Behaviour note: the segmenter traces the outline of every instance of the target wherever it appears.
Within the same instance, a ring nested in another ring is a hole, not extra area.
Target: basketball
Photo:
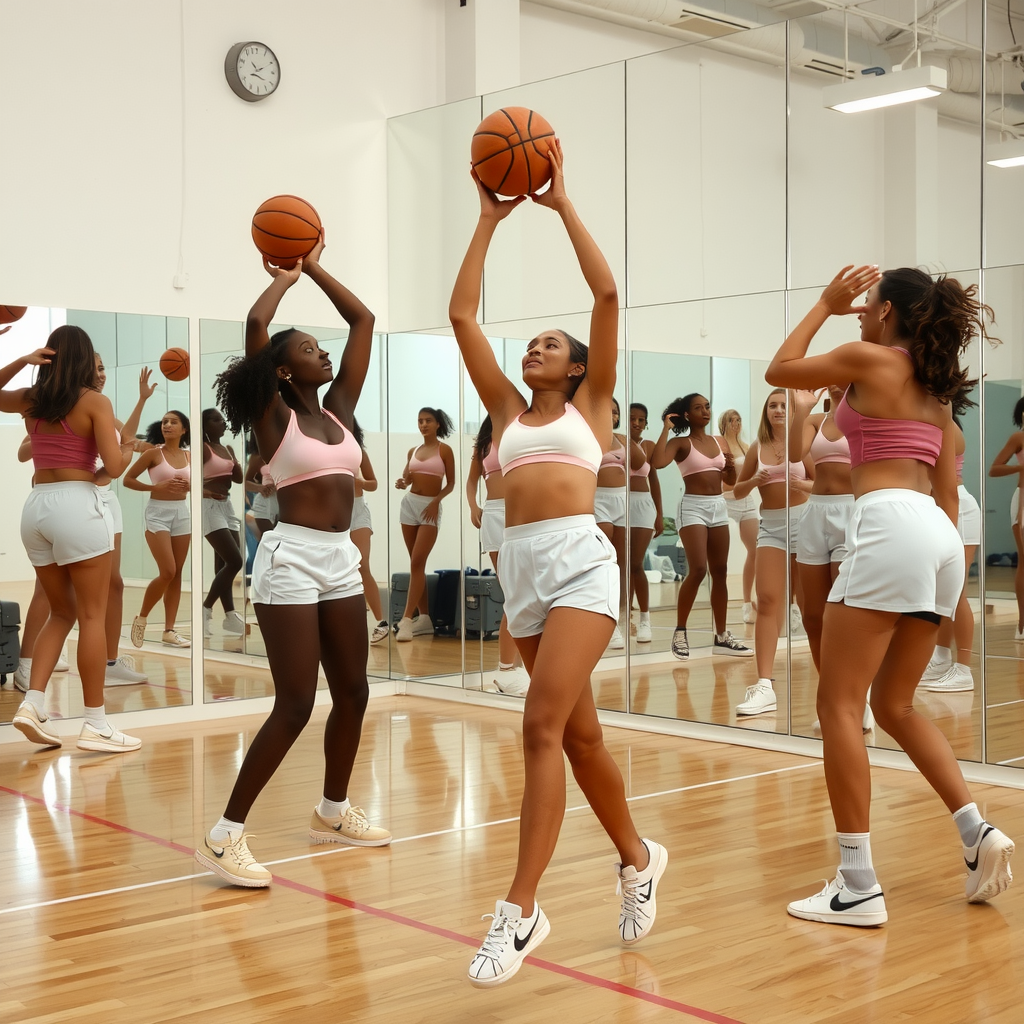
[[[160,358],[159,366],[160,370],[167,379],[173,381],[183,381],[189,376],[189,354],[185,349],[178,347],[173,347],[166,350]]]
[[[471,150],[472,164],[481,182],[497,194],[512,197],[536,192],[548,182],[551,172],[547,156],[549,141],[555,134],[550,124],[539,113],[523,107],[507,107],[490,114],[481,122],[473,136]]]
[[[0,325],[12,323],[23,317],[28,307],[5,305],[0,305]]]
[[[308,255],[318,242],[322,229],[322,223],[315,209],[301,198],[290,195],[279,195],[268,200],[259,207],[252,220],[252,237],[257,248],[270,263],[284,269],[292,269],[298,260]]]

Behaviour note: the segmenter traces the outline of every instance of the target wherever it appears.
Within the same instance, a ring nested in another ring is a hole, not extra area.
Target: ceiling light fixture
[[[938,95],[947,88],[947,70],[930,65],[923,65],[903,70],[894,70],[891,74],[873,75],[827,87],[823,91],[823,102],[825,106],[844,113],[851,113],[915,101]]]
[[[1013,139],[986,148],[986,159],[987,163],[997,167],[1007,167],[1024,166],[1024,139]]]

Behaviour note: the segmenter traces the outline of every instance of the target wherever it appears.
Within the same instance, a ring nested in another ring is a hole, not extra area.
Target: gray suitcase
[[[467,575],[464,580],[465,590],[465,628],[467,637],[490,639],[497,634],[504,610],[504,596],[497,577],[493,575]]]
[[[20,660],[20,608],[16,602],[8,601],[0,601],[0,685],[6,682],[6,674],[15,672]]]

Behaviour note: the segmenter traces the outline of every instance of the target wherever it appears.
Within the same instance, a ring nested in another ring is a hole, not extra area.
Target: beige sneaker
[[[390,844],[392,836],[386,829],[370,825],[362,809],[351,805],[347,812],[334,821],[330,821],[321,817],[315,808],[310,823],[309,836],[317,843],[335,842],[353,846],[384,846]]]
[[[38,711],[35,706],[26,700],[21,703],[12,720],[13,725],[20,731],[32,742],[47,748],[58,748],[62,746],[62,740],[53,730],[52,724],[48,725],[49,719],[45,712]]]
[[[130,633],[130,638],[133,645],[137,648],[141,648],[145,638],[145,633],[147,625],[147,619],[141,616],[135,616],[132,622]]]
[[[106,728],[102,731],[96,729],[88,722],[84,722],[77,744],[78,748],[84,750],[117,753],[138,750],[142,744],[141,740],[121,732],[108,722]]]
[[[257,862],[248,847],[247,839],[252,837],[243,833],[238,838],[225,841],[214,841],[207,835],[204,839],[203,846],[196,850],[194,856],[196,862],[214,872],[232,884],[244,887],[268,887],[272,880],[271,872]]]
[[[176,630],[165,630],[162,635],[162,643],[165,645],[180,648],[189,648],[191,645],[190,640],[182,636]]]
[[[396,637],[397,642],[408,642],[412,640],[414,635],[413,628],[413,620],[407,617],[403,617],[399,622]]]

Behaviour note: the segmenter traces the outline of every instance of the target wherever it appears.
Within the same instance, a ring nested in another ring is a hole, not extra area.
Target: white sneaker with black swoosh
[[[984,902],[1007,889],[1013,880],[1009,862],[1015,848],[1013,841],[999,830],[986,822],[982,826],[977,844],[969,848],[964,846],[964,858],[969,873],[964,889],[969,903]]]
[[[639,872],[633,865],[618,865],[619,884],[618,891],[622,898],[619,922],[619,932],[623,944],[631,945],[641,940],[650,932],[656,917],[656,894],[657,886],[667,866],[668,856],[667,850],[649,839],[640,840],[648,850],[649,860],[644,870]]]
[[[548,936],[551,928],[548,920],[536,901],[533,914],[525,919],[520,906],[500,900],[496,904],[491,927],[483,943],[472,960],[468,973],[469,981],[479,987],[491,987],[507,981],[516,974],[526,956]],[[484,919],[493,916],[484,914]]]
[[[790,903],[786,909],[790,915],[804,920],[861,927],[878,927],[888,921],[883,892],[877,882],[868,893],[857,893],[847,888],[841,870],[837,870],[836,877],[814,896]]]

